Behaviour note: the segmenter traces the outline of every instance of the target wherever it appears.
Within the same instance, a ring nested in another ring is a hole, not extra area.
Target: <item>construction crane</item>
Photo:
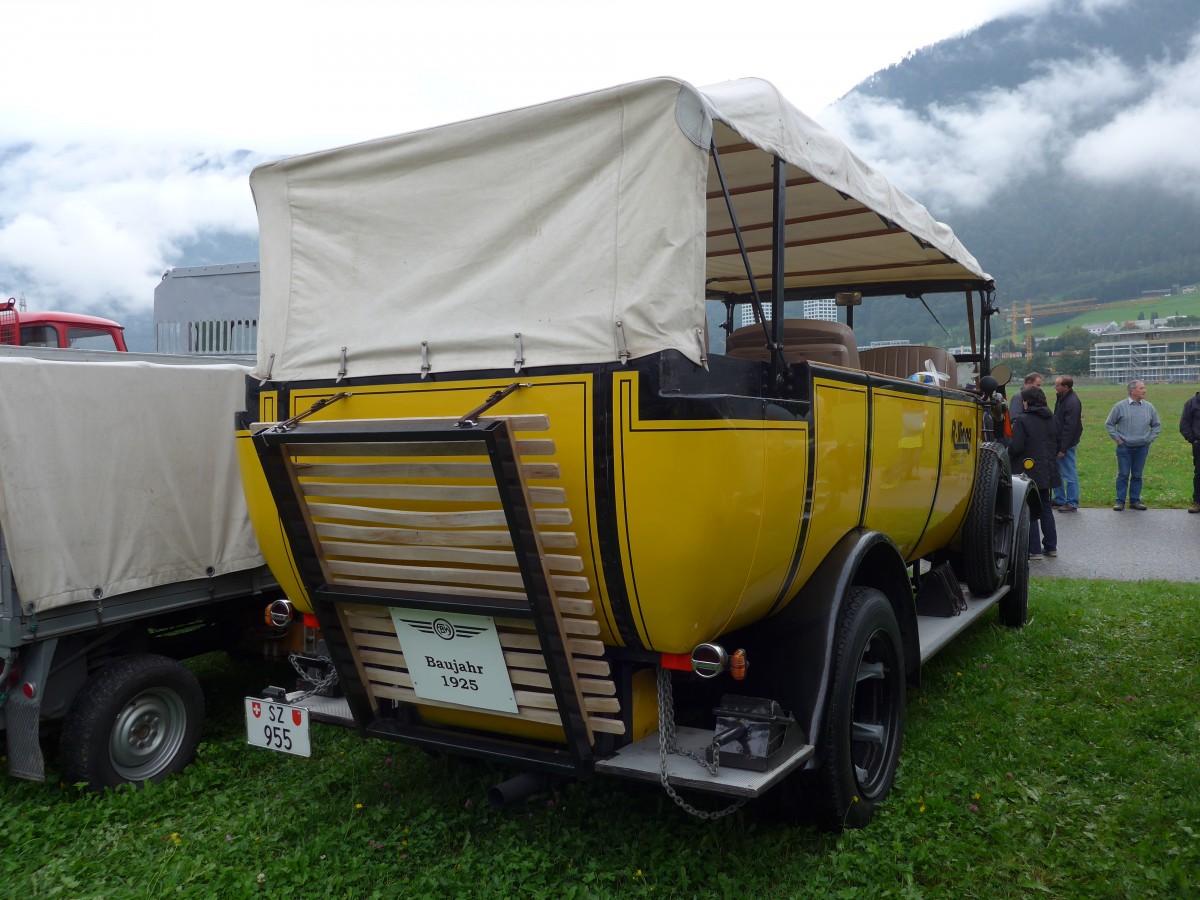
[[[1043,317],[1064,314],[1070,314],[1098,309],[1109,304],[1101,303],[1094,297],[1080,300],[1060,301],[1040,305],[1034,309],[1031,299],[1025,301],[1023,315],[1019,304],[1014,304],[1010,315],[1013,345],[1019,343],[1018,325],[1022,320],[1025,327],[1025,352],[1027,360],[1033,356],[1033,325],[1035,317]]]

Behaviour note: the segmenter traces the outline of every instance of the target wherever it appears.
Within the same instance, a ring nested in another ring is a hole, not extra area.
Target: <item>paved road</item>
[[[1107,508],[1081,509],[1075,514],[1056,514],[1059,557],[1030,562],[1032,577],[1087,578],[1126,581],[1152,580],[1157,579],[1181,582],[1200,582],[1200,515],[1190,514],[1183,509],[1138,511],[1127,508],[1119,513]]]

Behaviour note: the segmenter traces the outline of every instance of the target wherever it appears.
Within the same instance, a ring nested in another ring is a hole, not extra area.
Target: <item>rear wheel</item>
[[[777,810],[791,820],[808,821],[836,830],[866,826],[893,786],[903,736],[906,683],[901,638],[894,611],[883,593],[873,588],[852,587],[838,623],[828,702],[817,747],[821,762],[817,771],[796,773],[779,787]]]
[[[1008,627],[1016,628],[1024,626],[1028,620],[1029,562],[1029,536],[1032,512],[1028,504],[1023,504],[1017,517],[1017,526],[1010,565],[1010,590],[999,601],[999,618],[1002,624]]]
[[[185,767],[193,757],[198,744],[204,715],[203,691],[194,675],[177,661],[165,657],[147,654],[118,660],[95,674],[75,698],[64,722],[60,753],[65,780],[71,783],[86,782],[94,788],[114,787],[123,783],[157,782]]]
[[[978,469],[970,507],[963,528],[963,570],[969,589],[975,594],[990,594],[1003,583],[1009,569],[1009,555],[1016,525],[1013,514],[1012,487],[1008,470],[1001,457],[1003,450],[998,444],[991,443],[980,446]]]

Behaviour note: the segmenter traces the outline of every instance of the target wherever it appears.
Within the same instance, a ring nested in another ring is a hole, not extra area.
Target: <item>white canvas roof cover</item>
[[[142,362],[80,362],[0,356],[0,522],[24,610],[41,611],[76,602],[104,600],[129,591],[205,577],[210,566],[216,576],[264,564],[249,521],[236,458],[233,411],[244,405],[247,367],[232,365],[165,365]]]
[[[786,160],[786,288],[831,296],[838,288],[873,294],[983,287],[991,281],[951,231],[762,81],[748,78],[701,89],[664,77],[505,113],[259,166],[250,177],[260,219],[261,307],[256,377],[280,380],[333,378],[343,366],[350,377],[470,370],[528,366],[601,363],[675,348],[700,361],[706,291],[743,296],[750,287],[709,147],[715,140],[759,292],[771,288],[772,158]]]

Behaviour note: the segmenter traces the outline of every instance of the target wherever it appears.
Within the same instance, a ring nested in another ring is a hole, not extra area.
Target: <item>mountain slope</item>
[[[957,38],[928,47],[866,80],[833,108],[828,123],[860,153],[949,224],[995,278],[1001,302],[1058,297],[1127,298],[1146,290],[1200,281],[1200,163],[1193,149],[1200,140],[1200,4],[1186,0],[1058,0],[1039,14],[1006,17]]]

